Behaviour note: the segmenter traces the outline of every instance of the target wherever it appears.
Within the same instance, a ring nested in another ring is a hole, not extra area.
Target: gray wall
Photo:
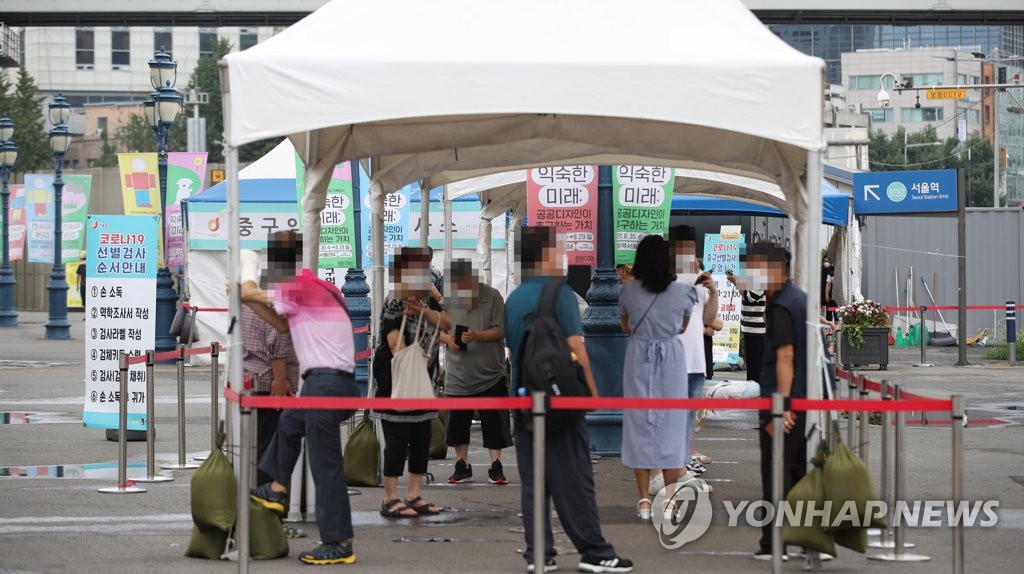
[[[957,241],[955,217],[872,216],[867,218],[867,226],[863,233],[863,291],[865,296],[887,305],[896,304],[894,268],[898,268],[901,277],[899,297],[901,305],[905,305],[903,285],[912,264],[914,268],[914,298],[916,304],[932,305],[919,277],[924,277],[940,305],[957,305]],[[1003,305],[1007,299],[1022,302],[1024,259],[1020,250],[1024,229],[1024,211],[1017,209],[979,209],[967,209],[967,305]],[[993,329],[993,311],[969,311],[966,333],[971,336],[981,327]],[[1004,312],[998,311],[996,315],[999,337],[1004,337]],[[956,311],[942,312],[947,322],[956,323]],[[938,273],[937,285],[933,280],[933,273]]]

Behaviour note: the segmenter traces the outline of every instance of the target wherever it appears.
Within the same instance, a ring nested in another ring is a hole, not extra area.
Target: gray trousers
[[[585,421],[582,417],[576,424],[546,438],[546,455],[545,464],[546,476],[545,527],[545,558],[552,558],[556,555],[550,521],[550,504],[552,500],[567,535],[581,555],[606,559],[616,557],[615,549],[603,538],[596,503],[594,480],[589,452],[589,440]],[[532,433],[523,430],[520,424],[515,435],[516,454],[521,483],[521,507],[525,529],[526,549],[524,556],[528,564],[533,562],[533,468]]]
[[[285,409],[280,415],[277,430],[259,464],[259,469],[283,485],[289,486],[293,470],[301,453],[301,439],[306,438],[307,451],[313,480],[316,487],[316,513],[321,541],[326,544],[341,542],[353,538],[350,504],[340,437],[340,424],[352,416],[354,411]],[[323,374],[305,375],[302,396],[340,396],[357,397],[361,395],[355,380],[350,376]]]

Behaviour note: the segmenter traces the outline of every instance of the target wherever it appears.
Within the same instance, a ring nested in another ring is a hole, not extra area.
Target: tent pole
[[[371,320],[375,342],[379,337],[380,325],[376,322],[380,320],[384,296],[385,275],[384,262],[385,257],[383,225],[384,205],[384,192],[379,181],[371,184],[370,196],[372,200],[371,219],[371,230],[370,239],[372,251],[372,275],[373,279],[371,284],[372,310],[373,316]]]
[[[808,377],[807,394],[808,399],[822,399],[824,382],[820,377],[821,370],[818,365],[819,355],[818,349],[822,342],[819,322],[821,262],[820,255],[820,232],[822,221],[822,196],[821,185],[823,173],[821,151],[815,150],[808,152],[805,186],[806,196],[806,212],[802,214],[803,232],[800,243],[796,246],[803,256],[797,259],[803,264],[802,283],[807,295],[807,319],[806,330],[808,346],[806,357],[806,372]],[[808,443],[807,452],[811,458],[817,451],[821,431],[826,419],[824,411],[818,411],[811,417],[818,425],[819,433],[813,433]]]
[[[480,223],[477,247],[477,252],[481,262],[481,275],[480,280],[487,285],[491,285],[492,273],[492,220],[481,217]]]
[[[444,239],[445,261],[445,268],[449,267],[453,256],[452,217],[452,212],[451,201],[448,194],[448,187],[444,184],[443,189],[444,225]]]
[[[238,231],[240,226],[240,196],[238,170],[238,148],[226,145],[224,150],[227,181],[227,208],[229,297],[229,313],[228,376],[229,383],[238,391],[242,391],[243,371],[243,342],[241,325],[240,270],[240,262],[241,239]],[[233,444],[230,439],[235,429],[228,428],[229,444]],[[237,405],[231,404],[226,407],[235,411]],[[238,416],[234,420],[241,420]]]
[[[419,241],[421,247],[426,247],[429,243],[430,215],[430,190],[426,188],[428,184],[426,180],[420,180],[420,192],[419,196],[420,200],[420,234]]]

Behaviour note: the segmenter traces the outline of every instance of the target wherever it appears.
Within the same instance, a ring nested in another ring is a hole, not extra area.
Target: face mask
[[[697,259],[695,255],[689,254],[681,254],[675,256],[675,262],[677,270],[681,272],[688,273],[692,272],[696,265]]]
[[[402,279],[399,285],[399,289],[404,293],[410,295],[421,295],[429,292],[433,284],[431,275],[429,270],[407,270],[402,273]]]
[[[751,270],[750,275],[748,279],[749,289],[753,291],[763,291],[767,289],[769,285],[768,275],[766,270],[754,269],[756,270]]]

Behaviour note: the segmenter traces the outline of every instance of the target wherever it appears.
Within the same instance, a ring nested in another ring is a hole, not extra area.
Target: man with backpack
[[[521,264],[522,284],[509,295],[505,311],[506,340],[511,352],[513,394],[552,387],[553,381],[544,379],[544,372],[558,374],[554,386],[572,391],[563,394],[597,394],[587,352],[582,339],[582,329],[575,297],[565,281],[564,248],[551,227],[523,227],[515,245],[516,260]],[[588,433],[582,412],[551,414],[546,435],[546,495],[553,501],[563,527],[581,556],[578,568],[582,573],[632,572],[632,561],[619,557],[602,535],[596,503]],[[531,420],[520,411],[515,416],[515,445],[521,482],[521,507],[525,531],[527,572],[534,572],[533,539],[533,461]],[[554,542],[549,519],[550,511],[545,509],[545,572],[556,570]],[[555,331],[562,340],[551,339]],[[544,341],[546,346],[533,345]]]

